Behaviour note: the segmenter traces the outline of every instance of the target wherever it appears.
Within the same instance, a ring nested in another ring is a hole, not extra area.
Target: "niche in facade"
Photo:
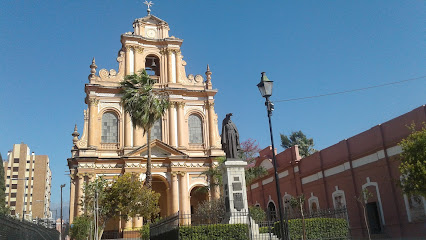
[[[148,55],[145,60],[145,69],[150,76],[155,77],[160,77],[160,62],[158,57],[154,55]],[[155,78],[154,78],[152,79],[159,80]]]

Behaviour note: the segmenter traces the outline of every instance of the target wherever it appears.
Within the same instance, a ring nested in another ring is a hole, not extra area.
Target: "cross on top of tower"
[[[146,1],[145,0],[144,4],[147,5],[147,12],[149,16],[151,11],[150,7],[155,4],[151,2],[153,1],[148,1],[150,2]]]

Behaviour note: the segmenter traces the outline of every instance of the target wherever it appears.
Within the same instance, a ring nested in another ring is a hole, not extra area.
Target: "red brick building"
[[[352,237],[366,237],[366,231],[362,206],[356,201],[356,196],[360,196],[363,189],[368,189],[373,195],[367,202],[367,214],[372,232],[386,238],[399,238],[426,237],[425,219],[426,202],[423,197],[415,197],[404,195],[396,183],[400,176],[398,168],[401,149],[398,143],[412,132],[406,126],[415,123],[418,128],[426,121],[426,106],[424,105],[407,113],[352,137],[341,141],[310,156],[302,159],[296,146],[286,150],[276,155],[281,192],[281,200],[286,208],[288,204],[288,198],[304,194],[306,211],[310,212],[320,209],[347,207]],[[272,147],[267,147],[260,152],[255,164],[266,167],[270,171],[268,175],[253,182],[248,188],[249,205],[259,205],[266,210],[268,206],[278,209],[272,162]]]

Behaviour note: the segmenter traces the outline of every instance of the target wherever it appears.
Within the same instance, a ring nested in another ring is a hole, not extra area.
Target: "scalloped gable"
[[[187,157],[187,155],[186,154],[167,144],[157,139],[156,139],[152,141],[151,142],[151,157],[156,158],[161,158],[179,156]],[[146,157],[147,155],[147,144],[144,145],[124,155],[124,157]]]

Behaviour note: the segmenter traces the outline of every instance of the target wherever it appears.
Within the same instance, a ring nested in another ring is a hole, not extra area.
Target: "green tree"
[[[2,157],[0,152],[0,214],[8,214],[8,209],[6,206],[5,197],[6,199],[5,189],[6,191],[5,184],[5,175],[3,163]]]
[[[307,137],[303,132],[299,130],[300,131],[294,131],[288,136],[284,134],[280,134],[281,140],[281,146],[285,149],[289,148],[295,145],[298,145],[299,151],[300,156],[305,157],[306,157],[316,152],[316,150],[312,147],[314,146],[314,142],[312,138],[307,138]]]
[[[373,197],[373,193],[369,192],[367,188],[366,188],[362,190],[361,194],[357,197],[355,197],[356,199],[360,204],[363,210],[363,214],[366,228],[367,229],[368,239],[371,240],[371,236],[368,222],[367,217],[366,209],[366,205],[369,199]]]
[[[72,226],[70,230],[70,237],[75,240],[87,240],[89,237],[90,231],[93,223],[91,218],[85,215],[80,215],[82,216],[77,216],[74,220]]]
[[[96,179],[90,183],[86,183],[84,187],[84,196],[81,200],[80,203],[83,207],[84,214],[94,219],[95,212],[94,211],[96,196],[99,208],[97,213],[98,235],[100,240],[106,224],[111,218],[120,217],[127,220],[131,217],[139,216],[149,220],[159,212],[158,202],[160,194],[156,193],[144,185],[136,174],[127,173],[119,177],[114,178],[113,182],[109,182],[101,177]]]
[[[155,122],[162,117],[169,104],[168,97],[166,93],[154,88],[154,80],[150,78],[145,69],[138,74],[127,75],[121,83],[122,91],[122,98],[121,100],[124,110],[129,114],[134,126],[142,128],[147,136],[147,145],[148,153],[145,185],[152,189],[151,160],[151,148],[150,144],[151,138],[151,129]]]
[[[245,169],[245,172],[246,186],[248,186],[255,180],[268,174],[268,171],[262,166],[252,166],[252,167]]]
[[[306,229],[304,213],[304,207],[305,198],[303,193],[302,195],[290,198],[290,206],[297,209],[300,213],[302,217],[302,226],[303,236],[303,240],[307,239],[306,233]]]
[[[264,176],[268,174],[268,172],[264,167],[260,166],[256,166],[254,165],[256,158],[258,155],[260,150],[259,145],[259,144],[255,142],[257,141],[250,138],[241,143],[241,149],[239,153],[240,158],[245,161],[249,164],[249,168],[245,168],[245,174],[246,186],[248,186],[256,179]]]
[[[406,138],[401,141],[399,145],[402,147],[401,162],[399,167],[402,177],[399,185],[400,185],[404,193],[411,195],[418,195],[426,197],[426,123],[423,123],[423,128],[417,131],[416,132],[414,124],[410,126],[412,133]]]
[[[241,143],[241,150],[239,153],[239,157],[243,160],[252,165],[249,168],[245,169],[245,174],[246,186],[250,185],[255,179],[262,177],[268,174],[268,171],[264,167],[260,166],[254,166],[253,164],[260,150],[255,140],[249,139]],[[210,186],[202,188],[202,191],[208,191],[212,187],[217,186],[222,187],[222,172],[219,166],[226,161],[226,157],[220,157],[216,159],[219,163],[218,167],[212,167],[202,173],[202,175],[207,175],[210,180]]]
[[[260,223],[261,222],[266,221],[266,213],[261,207],[257,206],[249,206],[249,211],[250,215],[256,223]]]

